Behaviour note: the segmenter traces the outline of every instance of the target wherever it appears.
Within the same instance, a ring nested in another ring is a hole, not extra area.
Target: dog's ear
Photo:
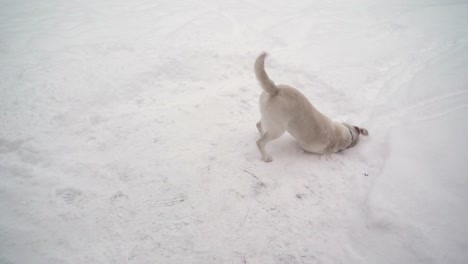
[[[353,126],[355,130],[356,130],[358,134],[363,134],[361,135],[367,136],[368,134],[368,133],[367,129],[361,128],[360,128],[357,126]]]
[[[369,135],[368,134],[368,133],[367,129],[361,128],[359,128],[360,133],[364,135],[365,136]]]

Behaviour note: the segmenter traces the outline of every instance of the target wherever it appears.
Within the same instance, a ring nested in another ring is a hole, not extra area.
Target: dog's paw
[[[267,154],[264,158],[263,156],[263,161],[268,162],[272,162],[273,160],[272,156],[268,155]]]

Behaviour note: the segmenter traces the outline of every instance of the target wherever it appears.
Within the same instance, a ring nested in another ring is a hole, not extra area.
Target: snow
[[[465,155],[468,105],[468,2],[435,0],[393,1],[212,1],[111,1],[3,0],[0,17],[0,263],[465,263],[468,258],[468,167]],[[260,51],[269,51],[266,68],[274,82],[292,85],[302,91],[320,111],[337,121],[345,121],[367,128],[371,134],[352,149],[334,155],[305,154],[288,135],[267,145],[275,161],[264,164],[255,145],[258,135],[255,125],[259,118],[258,99],[261,90],[253,75],[253,62]]]

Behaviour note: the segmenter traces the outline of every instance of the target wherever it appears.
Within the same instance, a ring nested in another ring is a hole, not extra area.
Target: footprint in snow
[[[185,195],[181,194],[179,194],[174,197],[165,199],[157,199],[150,201],[149,202],[150,206],[153,207],[171,207],[184,202],[186,199]]]
[[[68,204],[72,204],[76,202],[78,198],[82,195],[82,191],[78,190],[80,189],[70,188],[59,188],[61,189],[57,189],[55,193],[57,198],[58,198],[64,201],[64,202]]]

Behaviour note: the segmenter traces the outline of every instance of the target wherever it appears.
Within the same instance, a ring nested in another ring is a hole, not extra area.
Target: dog
[[[263,53],[256,59],[254,68],[256,77],[263,91],[260,97],[260,105],[261,119],[256,125],[261,136],[257,143],[258,148],[262,156],[262,160],[266,162],[272,162],[272,156],[267,153],[265,149],[267,143],[278,138],[287,131],[296,139],[302,149],[308,152],[321,154],[334,153],[355,146],[357,143],[361,134],[367,137],[368,133],[366,129],[344,123],[340,123],[334,122],[315,108],[301,92],[294,88],[287,85],[277,85],[270,79],[265,70],[264,65],[267,54]]]

